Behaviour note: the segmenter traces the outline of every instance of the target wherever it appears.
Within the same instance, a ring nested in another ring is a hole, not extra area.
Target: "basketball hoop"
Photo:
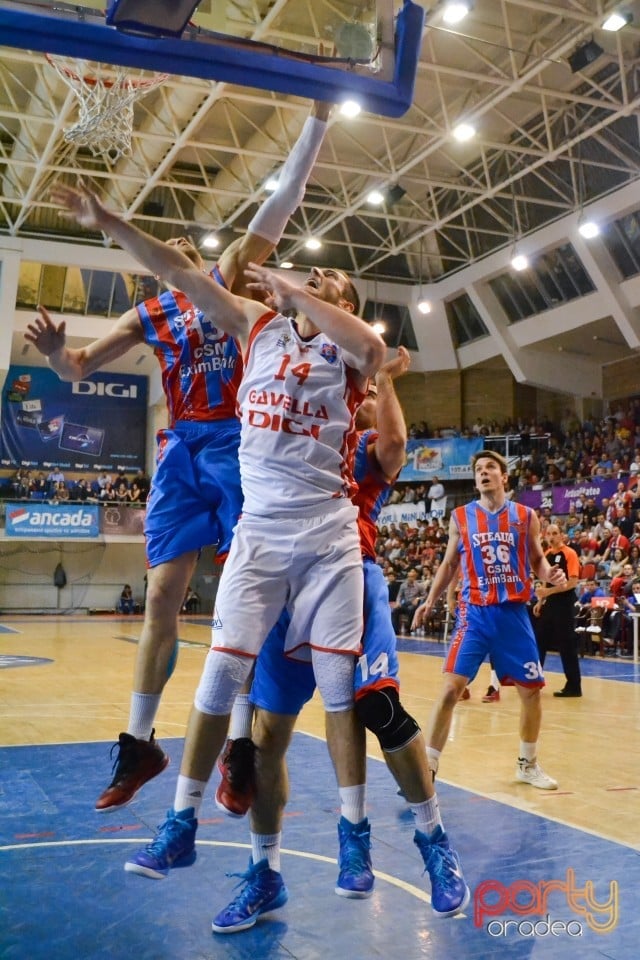
[[[94,156],[108,155],[114,162],[122,156],[130,156],[133,127],[133,104],[168,79],[168,74],[157,73],[151,77],[135,78],[123,67],[93,63],[76,58],[45,54],[47,61],[75,94],[79,103],[79,117],[76,123],[64,130],[64,138],[69,142],[88,147]]]

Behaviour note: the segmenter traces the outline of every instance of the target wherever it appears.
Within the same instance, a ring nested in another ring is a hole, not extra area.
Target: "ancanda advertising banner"
[[[94,538],[99,535],[99,505],[75,504],[64,505],[41,502],[7,502],[6,510],[5,533],[7,537],[49,539],[57,540]]]
[[[147,406],[147,377],[99,372],[78,382],[64,382],[48,367],[10,366],[3,390],[0,429],[0,466],[33,468],[46,471],[54,467],[70,470],[115,470],[121,467],[133,471],[144,468]]]

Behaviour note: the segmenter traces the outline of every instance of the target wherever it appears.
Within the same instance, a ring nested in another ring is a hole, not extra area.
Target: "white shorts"
[[[212,649],[257,656],[268,634],[285,607],[292,619],[285,640],[285,652],[299,659],[308,659],[312,648],[339,653],[360,654],[363,625],[363,572],[357,524],[358,509],[346,499],[328,513],[312,518],[274,518],[243,516],[237,525],[217,593],[212,626]]]

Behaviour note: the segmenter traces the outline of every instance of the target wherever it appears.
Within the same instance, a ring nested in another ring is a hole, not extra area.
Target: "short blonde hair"
[[[483,458],[487,458],[492,460],[500,466],[503,473],[508,473],[508,466],[506,458],[497,452],[492,450],[482,450],[472,455],[471,463],[472,469],[475,474],[476,465],[479,460]]]

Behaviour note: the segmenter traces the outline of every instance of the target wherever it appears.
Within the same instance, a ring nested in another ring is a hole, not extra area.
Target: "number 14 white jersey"
[[[238,393],[238,403],[241,420],[240,466],[245,513],[268,516],[322,513],[332,499],[350,497],[355,490],[352,474],[353,451],[357,442],[354,420],[356,411],[364,397],[359,385],[359,375],[344,362],[342,349],[321,332],[306,340],[299,337],[294,321],[269,311],[255,324],[250,334],[244,374]]]

